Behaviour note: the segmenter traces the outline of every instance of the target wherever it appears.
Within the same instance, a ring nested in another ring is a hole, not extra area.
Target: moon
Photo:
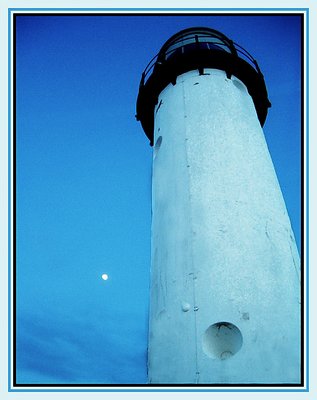
[[[105,274],[102,274],[101,278],[106,281],[107,279],[108,281],[108,277],[109,278],[107,274],[103,273]]]

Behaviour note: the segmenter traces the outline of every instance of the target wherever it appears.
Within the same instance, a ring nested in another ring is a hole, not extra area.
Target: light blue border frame
[[[307,391],[309,391],[309,327],[309,9],[306,9],[306,71],[305,69],[306,77],[306,87],[303,88],[306,92],[305,104],[306,108],[306,153],[306,222],[306,248],[304,247],[305,252],[304,253],[304,260],[306,258],[306,299],[305,297],[306,305],[306,371]]]
[[[11,135],[12,130],[11,123],[11,117],[12,113],[11,106],[11,78],[12,80],[11,71],[11,13],[9,8],[8,15],[8,387],[10,392],[11,376],[11,366],[12,368],[11,359],[11,282],[11,239],[11,214],[12,210],[11,205]]]
[[[8,8],[8,392],[119,392],[198,392],[280,392],[284,393],[289,392],[309,392],[309,106],[309,8],[198,8],[89,8]],[[11,62],[11,41],[11,17],[13,13],[18,11],[37,12],[52,12],[56,11],[65,12],[80,12],[84,11],[95,12],[153,12],[188,12],[192,11],[199,12],[219,12],[223,11],[256,12],[270,11],[275,12],[285,12],[289,11],[302,12],[306,17],[306,25],[305,29],[306,39],[306,85],[303,87],[306,94],[305,100],[306,122],[306,195],[306,247],[304,243],[306,262],[306,358],[306,388],[282,389],[258,389],[250,387],[250,389],[245,388],[241,389],[219,389],[215,388],[211,389],[206,388],[192,389],[170,388],[155,389],[145,388],[112,388],[76,389],[69,388],[57,389],[11,388],[12,381],[11,372],[12,363],[11,358],[11,261],[11,214],[12,210],[11,203],[11,151],[12,145],[11,128],[11,118],[13,110],[11,108],[11,89],[12,85]]]

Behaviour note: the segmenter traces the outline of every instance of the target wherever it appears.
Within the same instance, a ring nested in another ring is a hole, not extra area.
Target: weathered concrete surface
[[[252,100],[243,83],[234,77],[227,79],[223,71],[207,70],[200,77],[196,70],[180,76],[175,86],[169,85],[160,95],[155,114],[155,144],[153,155],[152,246],[151,293],[148,366],[150,383],[298,383],[300,379],[300,306],[299,257],[286,209],[261,127],[258,121]]]

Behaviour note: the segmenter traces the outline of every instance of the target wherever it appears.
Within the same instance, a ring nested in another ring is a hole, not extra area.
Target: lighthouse
[[[153,384],[232,384],[299,384],[301,367],[300,272],[299,256],[287,211],[262,128],[265,122],[270,104],[263,75],[255,59],[243,48],[218,31],[208,28],[198,27],[184,30],[170,37],[142,74],[137,101],[137,117],[153,148],[150,304],[148,356],[148,383]]]

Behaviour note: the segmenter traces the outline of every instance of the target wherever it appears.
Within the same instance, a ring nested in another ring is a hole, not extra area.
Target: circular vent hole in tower
[[[231,357],[237,353],[241,349],[243,341],[242,335],[238,327],[228,322],[218,322],[208,327],[203,336],[202,346],[205,354],[213,359],[225,360]]]

